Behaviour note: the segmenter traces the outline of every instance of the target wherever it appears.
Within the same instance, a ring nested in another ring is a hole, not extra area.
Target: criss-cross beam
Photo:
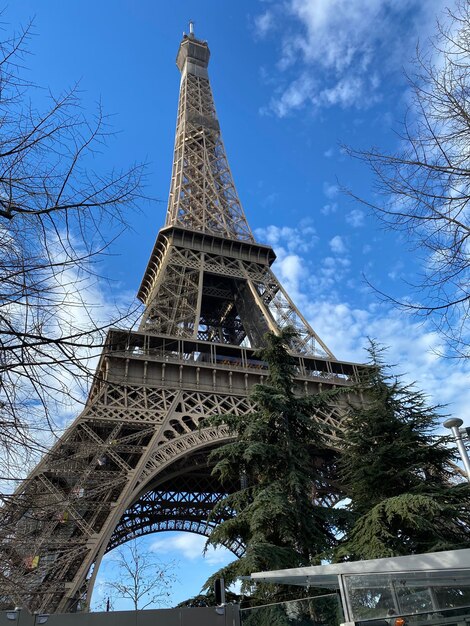
[[[203,453],[195,454],[174,465],[165,473],[158,477],[158,482],[146,490],[125,512],[115,529],[106,550],[108,552],[134,538],[152,533],[168,531],[184,531],[202,535],[208,537],[217,524],[232,516],[228,508],[215,517],[210,516],[214,505],[239,486],[234,483],[222,485],[212,474],[212,468],[207,461],[208,452]],[[225,545],[237,556],[241,556],[245,549],[240,540]]]

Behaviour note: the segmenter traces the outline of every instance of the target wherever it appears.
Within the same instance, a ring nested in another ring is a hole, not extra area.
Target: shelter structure
[[[470,549],[464,549],[423,554],[367,560],[255,573],[250,576],[253,581],[293,585],[339,592],[344,622],[375,626],[410,626],[414,624],[438,625],[465,624],[470,622]]]

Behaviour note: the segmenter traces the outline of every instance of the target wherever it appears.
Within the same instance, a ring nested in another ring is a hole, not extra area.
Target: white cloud
[[[264,197],[260,202],[261,207],[265,208],[274,204],[275,204],[276,200],[278,199],[279,195],[277,192],[272,192]]]
[[[446,7],[446,0],[379,0],[289,0],[277,7],[275,19],[272,12],[263,13],[255,19],[255,28],[265,36],[273,27],[274,21],[283,25],[280,49],[280,57],[277,63],[279,86],[268,107],[276,115],[282,117],[307,105],[317,108],[327,106],[356,107],[367,108],[380,97],[380,85],[387,74],[402,67],[412,56],[417,39],[424,41],[434,27],[434,17]]]
[[[319,98],[319,102],[326,105],[338,105],[345,108],[358,104],[358,98],[363,94],[365,87],[364,80],[356,76],[348,76],[342,78],[331,87],[321,91]],[[368,106],[375,100],[368,98]]]
[[[343,288],[337,293],[335,288],[348,282],[347,275],[350,271],[350,259],[340,256],[326,256],[321,263],[307,255],[289,255],[283,250],[273,267],[274,271],[284,284],[289,294],[315,330],[339,360],[362,362],[368,360],[364,350],[370,337],[389,347],[386,357],[388,363],[397,364],[395,372],[405,374],[404,380],[417,383],[417,388],[427,393],[431,404],[450,404],[444,411],[461,417],[470,424],[470,389],[468,382],[470,375],[470,362],[443,359],[438,354],[444,352],[441,338],[428,323],[418,322],[415,318],[372,297],[366,305],[353,307],[346,299]],[[342,250],[344,243],[340,236],[332,246]],[[371,250],[368,244],[363,247],[364,254]],[[279,244],[285,242],[279,237]]]
[[[302,283],[302,291],[297,294],[303,298],[302,292],[305,293],[305,286],[308,285],[312,293],[320,294],[327,293],[331,296],[334,288],[338,285],[344,285],[350,269],[350,262],[348,258],[336,256],[334,257],[326,256],[321,262],[320,266],[315,268],[314,272],[309,273],[309,278],[307,282]],[[302,265],[305,269],[305,273],[308,273],[308,263],[302,258]]]
[[[396,364],[395,373],[404,375],[405,382],[416,382],[416,388],[428,395],[430,404],[448,404],[443,412],[461,417],[466,423],[470,423],[470,389],[468,383],[470,375],[470,363],[446,359],[438,355],[444,352],[441,337],[426,324],[418,322],[412,317],[385,304],[373,301],[365,307],[355,307],[333,292],[333,287],[344,280],[341,273],[344,269],[336,258],[332,259],[317,272],[314,281],[304,281],[299,284],[296,292],[287,291],[314,329],[339,360],[362,362],[367,360],[366,348],[369,336],[389,348],[385,356],[388,363]],[[303,266],[308,264],[303,258]],[[278,270],[276,263],[273,271]]]
[[[387,33],[384,33],[387,14],[391,4],[390,0],[357,0],[353,2],[346,0],[290,0],[290,11],[304,26],[306,33],[299,43],[299,48],[307,61],[312,61],[339,72],[359,62],[363,70],[367,70],[372,60],[371,44],[377,39]],[[403,9],[409,4],[408,0],[393,0],[395,7]]]
[[[255,25],[255,31],[258,37],[264,38],[273,27],[274,25],[274,16],[269,10],[264,13],[256,17],[254,21]]]
[[[328,215],[332,214],[336,212],[338,207],[337,203],[328,203],[321,208],[320,211],[323,215]]]
[[[436,353],[442,350],[441,338],[426,325],[417,322],[402,312],[383,306],[371,305],[369,309],[352,308],[347,302],[317,301],[306,304],[315,329],[338,358],[360,362],[366,360],[363,348],[367,345],[367,338],[370,337],[389,347],[386,357],[387,362],[397,364],[395,372],[405,374],[405,380],[417,383],[417,388],[423,390],[429,397],[431,403],[449,403],[448,411],[470,422],[470,390],[468,384],[470,372],[470,364],[463,362],[457,362],[438,357]]]
[[[295,80],[277,96],[273,98],[270,104],[270,109],[280,118],[284,117],[293,111],[302,108],[306,102],[312,103],[316,102],[316,95],[315,84],[311,77],[306,74],[302,74],[297,80]]]
[[[255,231],[255,235],[260,242],[266,242],[273,246],[277,256],[276,262],[274,267],[275,273],[294,301],[301,297],[307,285],[318,294],[324,291],[331,292],[332,288],[339,284],[344,284],[350,271],[351,260],[344,256],[327,256],[316,262],[314,269],[310,268],[310,252],[317,243],[318,238],[313,227],[308,220],[300,223],[298,228],[282,227],[272,225]],[[342,237],[336,236],[330,241],[330,246],[335,255],[344,255],[347,251],[346,244]]]
[[[364,225],[364,219],[365,215],[363,211],[359,209],[353,209],[350,213],[346,215],[346,222],[356,229]]]
[[[318,240],[315,229],[309,220],[302,220],[298,228],[282,227],[271,225],[266,228],[262,228],[256,229],[255,234],[256,238],[261,242],[267,243],[272,246],[277,248],[277,252],[282,256],[285,247],[288,252],[306,252],[312,248]]]
[[[395,263],[387,275],[393,281],[400,277],[402,275],[402,271],[404,268],[404,263],[401,261],[397,261],[399,262]]]
[[[347,249],[346,245],[342,237],[338,235],[336,235],[330,240],[329,244],[331,249],[333,253],[338,254],[342,254],[346,253]]]
[[[150,551],[160,554],[179,553],[186,559],[193,561],[200,559],[203,555],[206,540],[203,536],[190,533],[173,533],[169,536],[155,541],[150,545]],[[220,565],[229,562],[235,558],[233,554],[227,549],[223,547],[214,548],[210,546],[205,553],[204,558],[209,565]]]
[[[326,197],[330,199],[331,199],[335,198],[338,194],[339,190],[337,185],[328,183],[329,182],[324,182],[323,185],[323,192]]]
[[[278,258],[278,262],[276,265],[276,270],[278,274],[278,277],[283,285],[292,293],[297,293],[301,282],[301,280],[305,273],[305,267],[302,260],[298,255],[291,254],[289,255],[283,255]]]

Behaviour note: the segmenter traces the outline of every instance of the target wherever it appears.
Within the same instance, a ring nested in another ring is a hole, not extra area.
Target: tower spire
[[[180,43],[176,63],[181,73],[181,79],[172,174],[166,222],[159,234],[137,296],[146,306],[140,325],[140,330],[157,334],[254,347],[261,347],[265,332],[277,332],[287,325],[294,326],[299,334],[295,348],[299,353],[334,357],[290,299],[270,268],[276,257],[273,250],[256,242],[246,220],[231,174],[221,136],[208,75],[210,52],[207,42],[197,39],[191,31]]]
[[[244,241],[254,241],[235,187],[222,140],[207,69],[209,64],[210,52],[207,43],[194,37],[194,22],[189,21],[190,33],[183,36],[177,55],[176,63],[181,73],[181,80],[172,174],[166,222],[166,226],[180,226],[184,228]]]

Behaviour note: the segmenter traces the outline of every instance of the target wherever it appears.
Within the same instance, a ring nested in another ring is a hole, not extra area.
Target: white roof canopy
[[[470,569],[470,549],[455,550],[397,557],[376,559],[306,567],[255,573],[251,574],[251,579],[255,581],[316,587],[339,588],[339,575],[345,575],[410,573],[415,572],[428,573],[435,572],[436,576],[442,575],[445,570]]]

